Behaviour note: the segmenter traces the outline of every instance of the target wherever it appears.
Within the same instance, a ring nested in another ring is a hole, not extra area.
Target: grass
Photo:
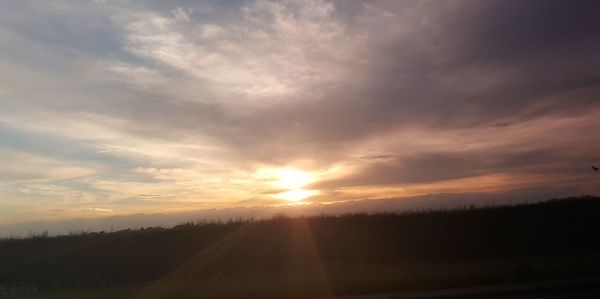
[[[347,294],[372,293],[566,278],[596,276],[600,269],[600,242],[596,236],[596,228],[600,226],[600,199],[593,197],[579,197],[524,205],[397,214],[354,215],[288,218],[282,217],[258,221],[233,221],[226,223],[185,224],[169,229],[156,228],[52,237],[45,236],[0,241],[0,295],[24,298],[305,298]]]

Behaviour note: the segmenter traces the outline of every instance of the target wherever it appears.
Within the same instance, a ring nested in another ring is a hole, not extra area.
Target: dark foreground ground
[[[520,290],[515,293],[462,294],[440,293],[415,298],[566,298],[572,295],[600,297],[596,282],[553,289],[565,281],[580,281],[600,276],[600,199],[593,197],[579,197],[526,205],[399,214],[329,216],[302,218],[278,218],[260,221],[235,221],[217,224],[186,224],[171,229],[153,228],[105,233],[93,233],[56,237],[39,236],[27,239],[0,241],[0,296],[20,298],[309,298],[372,294],[365,298],[411,298],[401,297],[440,289],[506,285],[513,286],[551,281],[549,288]]]
[[[456,288],[432,290],[400,292],[380,294],[354,295],[350,295],[326,298],[321,299],[431,299],[474,298],[480,299],[491,298],[509,299],[550,298],[600,298],[600,278],[579,278],[581,279],[558,280],[522,283],[502,284],[462,288]]]

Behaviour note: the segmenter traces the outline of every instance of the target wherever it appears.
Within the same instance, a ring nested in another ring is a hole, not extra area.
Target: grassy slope
[[[57,297],[152,298],[193,297],[200,294],[204,298],[255,298],[308,297],[348,293],[360,293],[470,285],[594,275],[600,273],[600,240],[595,232],[600,225],[600,202],[599,198],[585,197],[518,206],[402,214],[331,216],[197,225],[184,225],[169,229],[152,229],[21,240],[7,240],[0,242],[0,287],[0,293],[15,292],[15,286],[26,286],[39,291],[19,291],[23,293],[42,293],[44,297]]]

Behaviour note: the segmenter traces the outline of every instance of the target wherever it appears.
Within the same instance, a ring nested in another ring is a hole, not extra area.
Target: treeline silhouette
[[[193,284],[214,281],[233,287],[248,278],[256,293],[236,296],[274,297],[283,293],[270,293],[266,288],[278,283],[277,279],[287,279],[286,290],[300,296],[393,290],[400,288],[445,286],[596,275],[600,265],[600,197],[585,196],[536,203],[508,206],[413,212],[400,214],[388,213],[286,218],[282,216],[266,220],[238,220],[219,223],[187,223],[169,229],[150,228],[49,237],[41,235],[25,239],[7,239],[0,241],[0,287],[25,285],[34,286],[36,290],[137,285],[160,282],[183,282]],[[309,289],[302,279],[313,279],[324,288]],[[262,281],[264,288],[257,290]]]

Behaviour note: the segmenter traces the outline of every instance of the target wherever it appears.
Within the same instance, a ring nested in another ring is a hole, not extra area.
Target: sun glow
[[[311,182],[315,181],[315,176],[307,172],[296,169],[291,168],[276,170],[276,176],[278,177],[277,186],[283,189],[290,190],[277,194],[277,197],[288,201],[297,202],[305,199],[312,196],[316,195],[318,192],[314,190],[307,190],[302,188]]]
[[[316,195],[318,192],[314,190],[296,189],[284,192],[278,194],[278,197],[289,201],[296,202],[300,201],[309,197]]]
[[[272,186],[283,191],[276,194],[275,197],[281,199],[294,202],[300,201],[320,193],[316,190],[312,190],[304,189],[305,186],[315,181],[316,181],[316,175],[311,173],[293,168],[277,168],[273,169],[263,169],[259,171],[259,177],[269,181]]]
[[[275,175],[277,176],[278,180],[277,184],[279,188],[288,189],[299,189],[308,184],[314,181],[314,179],[309,173],[295,169],[282,169],[276,171]]]

